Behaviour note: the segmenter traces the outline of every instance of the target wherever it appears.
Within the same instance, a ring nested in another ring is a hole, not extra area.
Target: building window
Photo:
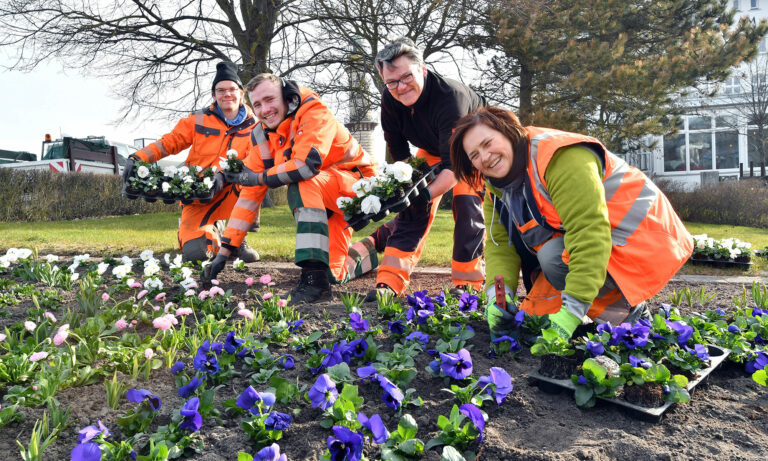
[[[763,157],[760,152],[759,146],[760,142],[759,143],[760,138],[758,134],[758,130],[755,128],[749,128],[747,141],[748,143],[748,163],[745,167],[745,175],[748,170],[751,162],[755,168],[760,168],[760,166],[763,161]],[[768,158],[768,139],[763,139],[763,151]]]
[[[733,3],[733,9],[737,10],[737,12],[740,8],[739,7],[739,0],[734,0]]]
[[[664,172],[681,171],[686,171],[686,156],[685,151],[686,145],[684,132],[676,135],[670,135],[664,136],[663,142],[664,156]]]
[[[689,133],[689,160],[690,170],[707,170],[712,169],[712,136],[711,132],[704,132],[700,133]]]
[[[729,77],[724,83],[724,94],[729,95],[740,94],[742,90],[741,87],[741,82],[739,77]]]
[[[716,169],[738,168],[739,158],[739,149],[738,138],[739,136],[737,131],[724,131],[720,132],[716,132],[715,135]]]
[[[751,0],[750,3],[750,8],[753,9],[757,9],[759,8],[758,4],[758,0]]]

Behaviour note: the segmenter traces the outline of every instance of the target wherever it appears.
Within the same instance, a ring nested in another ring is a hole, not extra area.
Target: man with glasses
[[[375,249],[363,241],[350,246],[352,231],[348,226],[336,200],[342,196],[354,196],[352,185],[362,178],[374,176],[377,171],[371,158],[312,90],[300,86],[295,82],[266,73],[257,75],[245,85],[254,111],[260,121],[251,133],[253,147],[241,173],[225,173],[226,181],[246,186],[236,204],[222,239],[222,248],[203,274],[203,281],[214,279],[224,267],[229,255],[243,240],[269,187],[287,186],[288,203],[296,222],[295,264],[301,267],[300,281],[290,293],[290,302],[295,305],[330,299],[331,293],[330,282],[341,283],[374,269],[378,263]]]
[[[228,150],[236,149],[239,158],[245,158],[251,145],[250,132],[256,123],[253,115],[244,103],[244,92],[234,62],[218,62],[211,90],[214,101],[208,108],[194,112],[178,122],[174,129],[159,140],[138,151],[127,160],[123,175],[124,181],[128,178],[136,160],[154,163],[167,156],[176,154],[190,147],[185,164],[205,168],[218,165]],[[221,176],[217,175],[214,198],[208,203],[194,202],[188,205],[183,205],[178,233],[178,241],[185,261],[203,261],[218,251],[221,223],[217,226],[216,221],[228,219],[239,194],[240,188],[232,185],[224,185]],[[259,254],[244,241],[236,252],[241,261],[250,262],[259,260]]]
[[[449,150],[449,138],[458,119],[485,104],[484,99],[467,86],[457,81],[445,78],[426,68],[421,52],[409,38],[399,38],[382,49],[375,58],[375,65],[387,88],[382,96],[381,109],[381,122],[390,155],[395,162],[411,158],[410,144],[419,149],[415,156],[425,158],[430,166],[438,165],[438,174],[425,191],[417,196],[416,201],[393,220],[382,226],[366,239],[378,250],[385,253],[378,269],[376,289],[368,294],[366,301],[375,301],[377,292],[401,295],[407,290],[411,274],[422,252],[442,195],[453,188],[452,210],[455,223],[452,259],[452,294],[459,294],[468,287],[482,289],[485,276],[483,256],[485,233],[482,205],[483,191],[475,189],[464,182],[457,182],[451,169]]]

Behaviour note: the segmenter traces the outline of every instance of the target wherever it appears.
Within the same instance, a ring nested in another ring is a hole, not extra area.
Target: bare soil
[[[696,390],[690,403],[673,406],[659,423],[640,422],[612,404],[600,402],[592,409],[580,410],[569,393],[548,394],[541,391],[525,374],[539,366],[539,359],[525,350],[514,360],[507,356],[488,359],[489,332],[484,322],[474,322],[476,336],[470,341],[475,375],[487,375],[491,366],[504,367],[512,376],[514,390],[503,404],[488,403],[483,407],[489,417],[484,441],[478,453],[478,460],[594,460],[639,459],[665,460],[684,459],[768,459],[768,393],[737,366],[726,364],[714,372]],[[62,390],[57,396],[60,404],[72,408],[74,423],[45,453],[45,460],[66,460],[77,441],[77,431],[99,418],[118,435],[116,418],[133,406],[124,401],[117,411],[108,408],[103,384]],[[320,412],[302,400],[296,405],[301,410],[279,443],[290,460],[316,460],[323,454],[330,431],[319,426]],[[425,442],[437,434],[437,415],[448,414],[454,402],[451,395],[441,390],[446,384],[422,371],[431,358],[423,352],[417,357],[418,377],[410,384],[424,400],[424,407],[407,407],[419,424],[418,437]],[[191,458],[210,461],[235,459],[238,451],[255,452],[247,436],[239,426],[239,418],[224,415],[220,421],[206,420],[201,431],[206,451]],[[276,269],[268,263],[252,263],[246,273],[225,272],[220,280],[224,289],[231,288],[239,300],[245,296],[245,277],[271,274],[281,292],[288,292],[298,280],[298,270]],[[149,380],[132,383],[136,387],[149,389],[163,400],[160,414],[151,429],[168,422],[172,412],[182,404],[168,369],[152,372]],[[329,330],[332,324],[340,324],[345,317],[343,304],[336,298],[331,301],[299,308],[305,319],[303,333]],[[24,409],[26,420],[0,429],[0,452],[14,459],[17,455],[16,439],[27,444],[34,422],[42,416],[42,409]],[[381,401],[377,388],[361,384],[367,414],[380,413],[390,432],[396,428],[398,417]],[[706,307],[733,310],[732,297],[741,293],[741,285],[715,284],[706,287],[707,292],[718,294]],[[415,272],[412,290],[428,289],[431,295],[450,285],[449,275]],[[308,357],[291,351],[296,358],[296,368],[279,375],[311,385],[315,378],[303,367]],[[249,384],[242,379],[232,379],[217,392],[217,403],[235,397]],[[364,294],[375,285],[375,276],[369,275],[334,289]],[[29,302],[7,308],[11,315],[0,319],[0,328],[23,319]],[[667,301],[671,291],[688,287],[699,290],[699,285],[672,282],[652,302],[656,304]],[[373,302],[363,306],[364,315],[374,324],[383,322]],[[383,350],[391,350],[392,343],[384,334],[376,339]],[[366,444],[366,455],[377,460],[379,452],[375,445]],[[439,451],[429,451],[423,459],[440,460]],[[74,303],[73,295],[65,295],[64,309]],[[277,410],[287,412],[291,410],[278,405]],[[7,391],[0,388],[0,397]]]

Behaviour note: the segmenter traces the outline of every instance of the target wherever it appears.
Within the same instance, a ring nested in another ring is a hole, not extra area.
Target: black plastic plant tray
[[[129,199],[134,200],[140,198],[151,203],[160,200],[167,204],[172,204],[179,200],[183,204],[187,205],[197,201],[200,203],[209,203],[213,198],[213,189],[208,196],[200,197],[196,196],[192,196],[189,198],[171,198],[163,196],[161,193],[154,196],[151,196],[141,192],[136,194],[128,193],[124,183],[121,193]]]
[[[744,262],[735,261],[731,260],[715,259],[695,258],[691,257],[690,260],[693,265],[702,265],[719,268],[735,268],[744,270],[748,270],[753,263],[752,261]]]
[[[620,398],[598,398],[598,400],[614,404],[622,408],[626,413],[635,418],[650,422],[660,422],[664,413],[675,403],[667,402],[661,406],[651,408],[633,404],[626,401]],[[699,371],[698,375],[694,379],[690,380],[687,389],[692,396],[696,386],[705,381],[710,374],[720,365],[725,361],[731,351],[728,349],[713,345],[709,345],[708,348],[710,356],[710,366]],[[557,393],[563,390],[574,391],[575,387],[570,379],[555,379],[541,375],[537,370],[533,370],[527,373],[527,376],[538,381],[541,390],[548,393]]]
[[[406,209],[411,203],[412,198],[418,196],[421,191],[427,187],[428,183],[434,179],[436,167],[432,167],[416,182],[408,189],[404,191],[403,197],[398,200],[390,202],[386,201],[382,204],[382,208],[378,213],[372,214],[361,214],[350,216],[345,215],[345,219],[348,223],[348,227],[352,227],[355,231],[359,231],[368,225],[370,221],[379,221],[383,219],[391,213],[398,213]]]

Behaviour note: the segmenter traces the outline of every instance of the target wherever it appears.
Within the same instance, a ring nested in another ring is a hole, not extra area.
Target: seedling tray
[[[153,202],[160,200],[167,204],[172,204],[179,200],[183,204],[187,205],[197,201],[200,203],[209,203],[213,198],[213,189],[208,196],[201,197],[197,196],[192,196],[188,198],[184,198],[168,197],[164,196],[160,193],[154,196],[148,195],[142,192],[136,193],[129,193],[126,189],[125,183],[122,189],[122,194],[129,199],[133,200],[141,198],[148,202]]]
[[[403,197],[394,201],[386,201],[382,202],[382,207],[379,212],[367,214],[345,215],[345,219],[348,223],[348,227],[352,227],[355,231],[359,231],[368,225],[372,221],[376,222],[381,220],[392,213],[398,213],[406,209],[411,204],[411,200],[419,195],[435,177],[435,173],[436,167],[432,167],[417,181],[410,187],[404,191]]]
[[[693,257],[689,259],[693,265],[702,265],[719,268],[735,268],[743,270],[747,270],[754,264],[750,261],[742,262],[730,260],[716,259],[694,258]]]
[[[659,422],[664,414],[674,403],[668,402],[661,406],[657,407],[646,407],[630,403],[621,398],[598,398],[598,400],[604,401],[621,407],[626,413],[635,418],[654,423]],[[699,371],[697,376],[689,382],[687,389],[692,396],[696,386],[705,381],[712,372],[725,361],[731,351],[728,349],[713,345],[709,345],[708,348],[710,356],[710,366]],[[548,393],[557,393],[563,390],[575,391],[575,386],[570,379],[555,379],[547,377],[541,374],[537,370],[533,370],[527,373],[527,376],[538,381],[541,390]]]

